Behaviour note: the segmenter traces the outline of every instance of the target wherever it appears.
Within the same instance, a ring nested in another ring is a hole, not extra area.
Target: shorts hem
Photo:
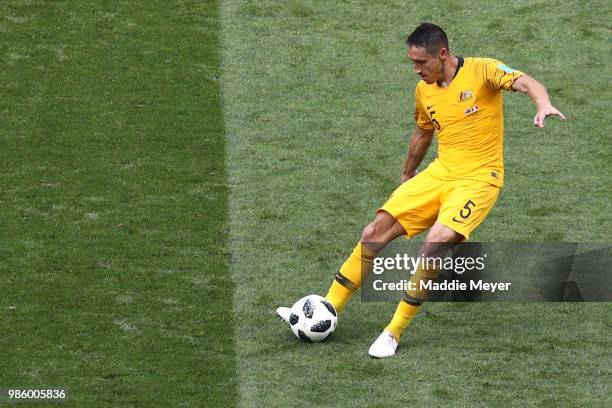
[[[472,231],[466,231],[459,227],[450,224],[444,221],[438,220],[436,220],[436,222],[441,224],[452,230],[457,233],[463,236],[465,241],[469,240],[469,236],[471,232]]]
[[[400,218],[395,214],[388,209],[383,206],[377,209],[376,213],[383,211],[387,213],[393,217],[398,223],[400,223],[406,232],[403,236],[408,239],[412,238],[418,234],[419,233],[412,230],[411,231],[410,225],[404,220]]]

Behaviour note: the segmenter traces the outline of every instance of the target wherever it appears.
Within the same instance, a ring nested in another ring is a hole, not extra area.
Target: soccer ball
[[[316,295],[309,295],[297,301],[291,308],[290,324],[291,329],[295,335],[303,341],[308,342],[318,342],[322,341],[326,338],[335,330],[337,323],[337,314],[333,305],[323,297]]]

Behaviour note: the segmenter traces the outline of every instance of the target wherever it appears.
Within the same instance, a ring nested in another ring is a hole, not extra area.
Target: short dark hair
[[[436,54],[441,48],[445,48],[449,49],[448,39],[446,34],[442,28],[432,23],[421,23],[407,38],[406,43],[407,47],[412,47],[425,48],[429,54]]]

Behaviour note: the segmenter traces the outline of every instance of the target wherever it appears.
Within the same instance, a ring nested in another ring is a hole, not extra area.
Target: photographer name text
[[[510,290],[511,282],[488,282],[481,280],[469,280],[469,282],[456,280],[437,282],[429,280],[425,280],[417,282],[413,282],[408,280],[403,280],[396,282],[387,282],[380,279],[373,281],[373,289],[377,291],[398,291],[417,290],[440,291],[459,291],[474,290],[490,292],[502,291],[506,291]]]

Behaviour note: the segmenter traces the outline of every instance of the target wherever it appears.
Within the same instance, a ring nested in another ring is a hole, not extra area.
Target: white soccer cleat
[[[290,322],[291,308],[285,307],[277,307],[276,312],[280,317],[283,320],[288,324],[292,324]]]
[[[398,346],[398,342],[391,333],[385,330],[379,336],[375,341],[370,347],[368,353],[371,357],[380,358],[384,358],[393,356],[396,352]]]

